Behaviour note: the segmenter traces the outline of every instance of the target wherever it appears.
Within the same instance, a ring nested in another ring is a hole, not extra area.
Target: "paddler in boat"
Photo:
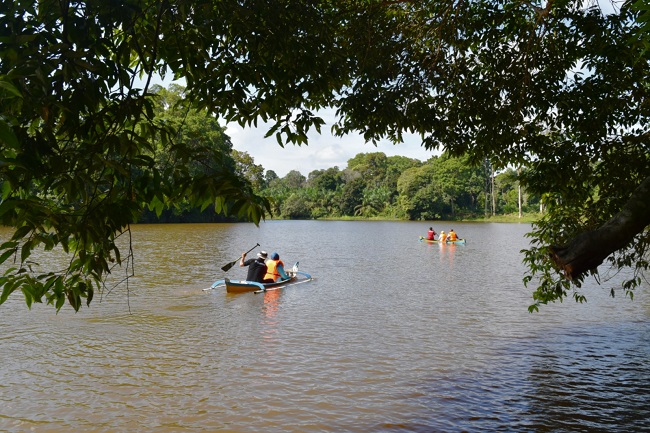
[[[437,234],[432,227],[430,227],[427,233],[427,240],[434,240],[436,234]]]
[[[279,278],[281,281],[290,279],[290,276],[285,272],[284,267],[284,263],[280,260],[280,256],[277,252],[273,252],[270,257],[270,259],[266,261],[267,271],[264,277],[264,282],[276,282]]]
[[[456,233],[453,229],[450,229],[450,230],[447,236],[447,241],[453,242],[458,240],[459,239]]]
[[[443,231],[441,231],[439,239],[440,244],[441,243],[445,243],[447,239],[447,236],[445,232]]]
[[[240,267],[248,266],[248,271],[246,280],[255,282],[264,283],[264,278],[267,272],[267,265],[264,263],[267,258],[267,251],[260,251],[255,259],[249,259],[245,261],[246,253],[242,253],[240,261]]]

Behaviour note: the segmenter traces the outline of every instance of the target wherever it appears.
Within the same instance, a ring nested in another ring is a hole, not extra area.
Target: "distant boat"
[[[467,240],[463,239],[458,239],[455,241],[447,241],[443,243],[445,244],[465,244]],[[422,236],[419,237],[420,242],[435,243],[440,243],[440,241],[438,240],[429,240]]]

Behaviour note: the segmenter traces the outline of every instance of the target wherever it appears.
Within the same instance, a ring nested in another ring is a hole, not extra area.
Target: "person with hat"
[[[246,280],[255,282],[264,283],[264,277],[267,272],[267,265],[264,263],[267,258],[267,251],[260,251],[255,259],[249,259],[245,261],[246,253],[242,253],[240,261],[240,267],[248,266],[248,271]]]
[[[443,231],[441,231],[439,239],[439,242],[444,243],[446,242],[447,238],[447,234]]]
[[[273,252],[270,257],[270,259],[266,261],[267,269],[266,275],[264,277],[264,281],[270,280],[272,282],[278,281],[278,279],[287,280],[291,277],[285,272],[284,267],[284,263],[280,259],[278,252]]]

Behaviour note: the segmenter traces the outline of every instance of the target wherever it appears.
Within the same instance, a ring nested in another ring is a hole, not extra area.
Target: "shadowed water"
[[[56,315],[53,308],[36,305],[29,311],[18,293],[0,308],[0,432],[117,432],[460,432],[464,431],[571,432],[647,431],[650,418],[650,304],[647,287],[637,291],[634,302],[620,295],[611,299],[608,290],[589,282],[583,287],[589,303],[578,305],[571,299],[529,315],[532,288],[524,288],[520,249],[527,247],[525,224],[434,223],[436,231],[454,229],[469,242],[465,245],[429,245],[418,241],[430,224],[399,222],[269,221],[257,227],[251,224],[133,226],[136,277],[75,314],[66,306]],[[259,242],[267,252],[278,251],[288,267],[299,260],[301,269],[315,276],[315,281],[263,294],[228,295],[222,289],[204,291],[213,281],[224,277],[245,278],[245,269],[235,266],[225,276],[220,268]]]

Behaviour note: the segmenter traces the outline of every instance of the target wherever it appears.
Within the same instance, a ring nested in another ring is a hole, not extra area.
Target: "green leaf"
[[[17,97],[21,98],[23,97],[19,90],[14,85],[7,81],[2,77],[0,77],[0,90],[3,90]]]
[[[2,253],[2,255],[0,255],[0,264],[4,263],[8,258],[14,256],[16,253],[15,247],[14,249],[10,249]]]
[[[18,149],[20,146],[18,139],[13,130],[10,124],[8,123],[0,116],[0,143],[4,143],[4,145],[10,148],[14,149]],[[0,80],[0,86],[2,83]]]

